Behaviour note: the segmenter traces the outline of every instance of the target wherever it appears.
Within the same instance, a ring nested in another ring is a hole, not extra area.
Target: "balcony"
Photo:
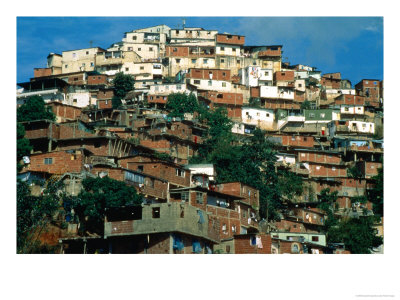
[[[104,237],[125,236],[147,234],[166,232],[178,232],[200,237],[216,242],[220,241],[219,232],[219,224],[215,224],[217,221],[203,211],[191,206],[187,203],[162,203],[158,204],[144,205],[140,215],[140,219],[131,220],[105,221],[104,228]]]

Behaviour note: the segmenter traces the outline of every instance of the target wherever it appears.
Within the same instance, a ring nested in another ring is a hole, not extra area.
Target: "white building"
[[[289,88],[273,86],[260,86],[260,97],[265,98],[276,98],[283,99],[294,100],[294,93],[293,89]]]
[[[250,125],[254,125],[264,130],[272,130],[276,127],[274,121],[275,117],[274,110],[272,110],[260,108],[242,107],[242,122],[245,124]]]
[[[349,121],[349,123],[348,127],[351,132],[366,133],[370,134],[374,134],[375,132],[375,124],[372,122],[353,121]]]

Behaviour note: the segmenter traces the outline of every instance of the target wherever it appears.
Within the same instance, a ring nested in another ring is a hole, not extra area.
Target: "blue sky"
[[[364,78],[371,79],[383,79],[383,17],[185,17],[187,27],[201,27],[246,36],[246,45],[283,45],[283,60],[288,61],[292,64],[304,64],[316,67],[323,73],[342,72],[342,78],[350,79],[353,85]],[[64,51],[89,47],[92,40],[94,46],[106,48],[115,42],[121,41],[124,33],[133,30],[150,26],[162,24],[175,28],[182,25],[182,17],[17,17],[17,82],[28,81],[33,75],[33,67],[46,67],[46,57],[51,52],[60,53]]]

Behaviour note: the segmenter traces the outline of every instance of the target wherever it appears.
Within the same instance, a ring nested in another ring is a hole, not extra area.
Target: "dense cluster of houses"
[[[338,192],[335,214],[346,217],[372,213],[372,204],[352,201],[366,194],[372,186],[371,179],[383,165],[383,81],[376,79],[363,79],[353,87],[350,81],[342,78],[340,73],[323,74],[314,67],[282,62],[283,45],[245,46],[245,37],[201,28],[185,28],[173,29],[164,25],[126,32],[122,40],[105,49],[98,47],[65,51],[60,54],[50,53],[47,58],[47,68],[36,68],[29,82],[18,83],[17,105],[22,105],[31,96],[40,95],[56,116],[56,121],[44,120],[22,122],[33,150],[29,157],[24,158],[24,168],[17,176],[31,184],[33,193],[40,193],[44,187],[37,183],[52,179],[63,180],[67,194],[78,195],[84,178],[108,176],[134,186],[143,199],[143,206],[114,208],[106,210],[103,236],[78,234],[79,221],[68,217],[65,229],[53,228],[47,236],[47,243],[59,244],[61,253],[316,253],[349,253],[342,244],[328,245],[322,230],[327,214],[317,207],[319,194],[326,188]],[[213,164],[189,164],[189,159],[196,155],[207,127],[191,115],[180,118],[170,118],[166,109],[167,97],[172,93],[193,94],[210,109],[223,106],[234,123],[232,132],[239,136],[249,136],[256,127],[265,131],[277,150],[276,168],[294,172],[303,178],[305,189],[303,195],[286,200],[279,223],[260,219],[259,190],[239,182],[215,183],[217,175]],[[124,105],[116,110],[111,106],[114,93],[112,80],[118,72],[133,75],[136,87],[123,98]],[[361,172],[358,178],[350,175],[348,169],[355,167]],[[167,154],[172,160],[163,159],[159,153]]]

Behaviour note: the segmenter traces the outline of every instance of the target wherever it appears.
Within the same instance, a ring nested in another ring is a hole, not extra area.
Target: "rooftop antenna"
[[[92,48],[93,42],[93,40],[91,40],[89,41],[90,47],[91,48]]]
[[[184,30],[185,27],[186,21],[186,19],[185,18],[182,18],[182,22],[183,26],[182,24]]]

